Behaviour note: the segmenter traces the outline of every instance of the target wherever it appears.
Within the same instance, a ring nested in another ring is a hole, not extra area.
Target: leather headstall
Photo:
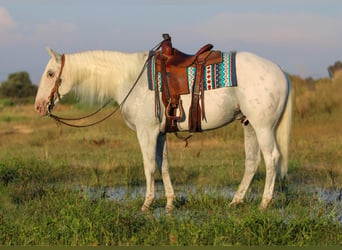
[[[48,114],[51,114],[51,110],[52,110],[55,104],[55,101],[56,99],[60,100],[61,98],[59,92],[59,86],[61,85],[62,81],[61,77],[63,70],[65,62],[65,56],[63,53],[62,58],[62,59],[60,71],[56,80],[54,86],[51,91],[48,100],[47,108],[48,110]]]

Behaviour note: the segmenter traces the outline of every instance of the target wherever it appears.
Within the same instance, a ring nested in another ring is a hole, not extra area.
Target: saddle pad
[[[222,62],[218,64],[214,64],[206,66],[204,72],[204,90],[210,90],[225,87],[233,87],[237,86],[236,69],[235,58],[236,60],[236,52],[235,51],[231,52],[222,52],[222,58],[223,58]],[[160,71],[156,80],[155,77],[155,56],[152,56],[147,65],[148,83],[148,88],[151,90],[155,90],[156,86],[158,86],[161,93],[161,86],[162,84]],[[196,67],[188,67],[187,70],[188,86],[190,90],[194,83],[196,72]]]

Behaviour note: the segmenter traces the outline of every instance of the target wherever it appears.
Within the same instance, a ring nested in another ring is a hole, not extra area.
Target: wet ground
[[[145,194],[145,187],[139,186],[135,186],[129,187],[125,186],[115,187],[93,188],[81,186],[77,188],[87,196],[92,199],[99,199],[103,198],[120,202],[124,202],[128,200],[143,199]],[[190,196],[194,197],[197,194],[208,195],[214,198],[222,198],[227,199],[227,203],[231,201],[235,192],[232,188],[227,187],[223,188],[205,187],[200,189],[192,185],[183,185],[175,187],[176,198],[178,205],[185,204]],[[342,225],[342,189],[325,189],[319,188],[307,187],[300,190],[300,193],[305,193],[315,201],[324,203],[328,206],[333,206],[333,210],[337,212],[335,218]],[[164,198],[164,189],[161,183],[157,183],[155,188],[156,190],[156,199]],[[161,215],[165,209],[162,207],[155,210],[155,215]],[[258,198],[258,195],[254,193],[249,193],[248,195],[251,199]],[[288,192],[298,192],[297,188],[291,191],[290,187]]]

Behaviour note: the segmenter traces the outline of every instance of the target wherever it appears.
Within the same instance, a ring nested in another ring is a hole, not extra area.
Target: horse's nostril
[[[35,111],[39,113],[42,111],[40,110],[42,110],[40,105],[35,105]]]
[[[34,108],[37,113],[41,115],[45,115],[46,111],[45,105],[46,107],[46,101],[42,100],[37,100],[35,103]]]

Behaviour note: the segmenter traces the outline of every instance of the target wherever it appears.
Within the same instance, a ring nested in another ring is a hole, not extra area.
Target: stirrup
[[[181,99],[179,99],[178,104],[178,108],[175,108],[179,110],[179,116],[176,115],[176,112],[174,116],[169,114],[170,108],[171,110],[171,105],[172,103],[171,98],[170,98],[167,106],[165,111],[167,119],[176,120],[178,120],[182,118],[183,116],[183,112]]]

